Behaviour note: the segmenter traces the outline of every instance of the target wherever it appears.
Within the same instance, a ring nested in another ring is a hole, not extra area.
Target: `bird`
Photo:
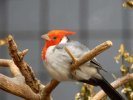
[[[71,65],[73,64],[73,60],[71,58],[65,50],[66,47],[70,50],[74,57],[76,57],[76,59],[78,59],[82,56],[86,54],[89,50],[89,48],[78,41],[70,40],[68,37],[68,36],[73,35],[77,32],[74,32],[66,30],[51,30],[46,34],[44,34],[40,37],[43,38],[45,43],[42,49],[42,53],[41,56],[44,63],[44,65],[46,69],[53,79],[55,79],[60,82],[65,81],[76,81],[89,84],[96,86],[100,86],[103,90],[109,97],[112,100],[124,100],[124,99],[110,84],[102,75],[100,72],[100,70],[104,70],[100,64],[98,62],[96,58],[94,58],[91,60],[87,62],[77,68],[73,74],[70,71]]]

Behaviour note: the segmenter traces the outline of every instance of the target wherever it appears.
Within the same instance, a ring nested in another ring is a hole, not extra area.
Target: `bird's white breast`
[[[69,80],[70,79],[69,76],[70,76],[69,69],[70,65],[67,64],[69,63],[64,63],[66,62],[62,60],[64,59],[63,56],[62,57],[61,52],[57,50],[54,50],[54,47],[56,46],[52,46],[48,48],[46,55],[46,63],[45,61],[46,65],[46,68],[53,78],[54,78],[59,81],[65,80]]]

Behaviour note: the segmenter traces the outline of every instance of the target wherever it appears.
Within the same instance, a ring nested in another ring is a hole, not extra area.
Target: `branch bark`
[[[35,94],[28,85],[25,84],[25,82],[24,77],[20,76],[18,76],[14,78],[10,78],[4,75],[0,74],[0,87],[1,89],[6,91],[10,93],[26,99],[29,100],[40,100],[40,95],[39,94]]]
[[[43,100],[47,99],[45,98],[49,99],[51,92],[58,86],[60,82],[54,79],[52,79],[50,83],[46,85],[42,93],[42,96]]]
[[[11,60],[4,59],[0,59],[0,63],[1,67],[8,67]]]
[[[77,60],[68,48],[66,46],[65,49],[66,51],[72,59],[74,63],[72,64],[71,71],[72,72],[77,69],[79,68],[79,66],[94,58],[94,57],[98,55],[112,46],[114,44],[112,42],[108,40],[108,41],[105,42],[97,46],[91,50],[89,51],[79,59]]]
[[[24,51],[20,52],[18,51],[17,46],[12,36],[10,35],[9,34],[8,41],[9,47],[8,47],[10,54],[10,55],[13,59],[14,62],[19,69],[22,74],[25,78],[26,84],[30,86],[32,90],[36,93],[39,93],[39,84],[37,80],[39,79],[36,79],[34,73],[33,73],[31,68],[23,59],[24,55],[25,55]]]
[[[21,73],[18,68],[14,63],[12,60],[0,59],[0,66],[6,67],[10,67],[8,68],[10,69],[13,76],[13,78],[6,76],[2,74],[0,74],[0,89],[4,90],[10,93],[26,99],[29,100],[40,100],[40,96],[39,94],[35,94],[29,86],[25,83],[25,79],[23,75]],[[3,63],[4,61],[4,65]]]
[[[12,60],[2,59],[0,59],[0,65],[4,67],[9,67],[10,70],[13,75],[13,76],[22,75],[20,71],[17,66],[16,66]]]
[[[127,74],[127,75],[120,78],[119,78],[110,84],[116,89],[117,88],[118,88],[128,82],[132,80],[133,80],[133,73],[131,74]],[[105,96],[106,96],[105,92],[102,90],[98,92],[92,99],[93,100],[100,100]]]

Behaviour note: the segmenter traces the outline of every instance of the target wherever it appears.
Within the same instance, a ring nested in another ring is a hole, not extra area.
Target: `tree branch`
[[[48,99],[49,100],[50,95],[53,90],[58,86],[60,82],[54,79],[52,79],[50,83],[46,85],[42,93],[42,96],[43,100],[46,100]],[[47,98],[47,99],[46,99],[46,98]]]
[[[0,64],[1,66],[0,67],[9,67],[9,63],[11,60],[4,59],[0,59]]]
[[[89,51],[79,59],[77,60],[66,46],[65,49],[66,51],[72,59],[74,63],[72,64],[71,71],[72,72],[75,70],[79,68],[79,66],[94,58],[96,56],[109,48],[113,45],[111,41],[109,41],[109,40],[97,46],[91,50]]]
[[[50,95],[51,91],[55,88],[57,83],[55,82],[50,83],[46,86],[47,88],[43,87],[45,86],[39,82],[35,76],[33,70],[31,68],[23,59],[26,54],[28,50],[27,49],[22,51],[23,52],[18,51],[17,46],[17,45],[14,40],[12,36],[8,36],[8,38],[6,38],[6,40],[9,46],[9,50],[10,54],[13,59],[14,60],[0,59],[0,66],[5,67],[9,67],[10,70],[13,75],[13,78],[8,77],[4,75],[0,74],[0,89],[4,89],[3,90],[13,94],[19,96],[28,100],[51,100]],[[43,96],[42,97],[42,93],[48,94],[47,95],[47,97]],[[4,41],[3,39],[2,41]]]
[[[24,98],[28,100],[40,100],[40,95],[36,94],[31,90],[29,86],[24,83],[25,82],[24,77],[22,78],[21,76],[17,76],[17,78],[10,78],[4,75],[0,74],[0,87],[1,89],[13,94],[14,94],[20,97]]]
[[[22,75],[18,68],[14,63],[12,60],[0,59],[0,66],[9,67],[11,71],[11,73],[12,73],[14,77],[12,78],[6,76],[2,74],[0,74],[0,88],[8,92],[21,97],[29,100],[40,100],[40,96],[39,94],[35,94],[27,84],[25,84],[25,79]]]
[[[127,75],[120,78],[119,78],[110,84],[116,89],[117,88],[118,88],[128,82],[132,80],[133,80],[133,73],[131,74],[127,74]],[[102,90],[98,92],[92,99],[93,100],[100,100],[105,96],[106,96],[105,92]]]
[[[17,46],[12,36],[10,34],[8,37],[8,41],[9,47],[8,47],[10,52],[10,56],[12,57],[14,62],[17,66],[22,74],[25,78],[26,84],[30,86],[32,90],[36,93],[39,93],[39,84],[37,79],[36,79],[32,69],[31,68],[23,59],[23,56],[27,53],[27,49],[26,52],[26,53],[23,51],[20,53],[17,48]]]
[[[0,65],[3,67],[9,67],[11,72],[13,75],[14,76],[21,75],[21,73],[17,67],[12,60],[2,59],[0,59]]]

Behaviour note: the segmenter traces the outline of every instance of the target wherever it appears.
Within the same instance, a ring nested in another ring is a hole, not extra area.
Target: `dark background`
[[[123,0],[0,0],[0,38],[5,38],[8,34],[12,34],[17,42],[20,50],[27,49],[28,47],[29,51],[25,59],[33,68],[37,76],[42,82],[47,83],[51,79],[44,68],[43,69],[43,64],[41,58],[41,50],[43,46],[44,42],[40,37],[41,35],[45,33],[49,30],[56,29],[64,29],[74,31],[78,33],[76,35],[71,37],[71,39],[77,40],[85,44],[90,48],[92,48],[101,43],[107,40],[111,40],[114,44],[113,47],[101,54],[97,57],[99,61],[109,73],[104,73],[105,76],[110,82],[114,80],[110,73],[114,73],[118,77],[120,76],[119,67],[120,64],[116,64],[113,58],[116,56],[119,45],[123,42],[127,50],[131,52],[133,49],[133,44],[132,46],[133,40],[132,41],[133,35],[132,36],[133,27],[133,10],[129,9],[126,9],[122,7]],[[54,100],[73,100],[76,93],[80,90],[81,84],[78,84],[69,82],[65,82],[60,84],[53,92]],[[0,100],[20,100],[22,99],[7,93],[0,90]],[[7,46],[0,47],[0,58],[10,58],[8,54],[7,48]],[[10,76],[8,68],[7,69],[0,68],[0,72]]]

